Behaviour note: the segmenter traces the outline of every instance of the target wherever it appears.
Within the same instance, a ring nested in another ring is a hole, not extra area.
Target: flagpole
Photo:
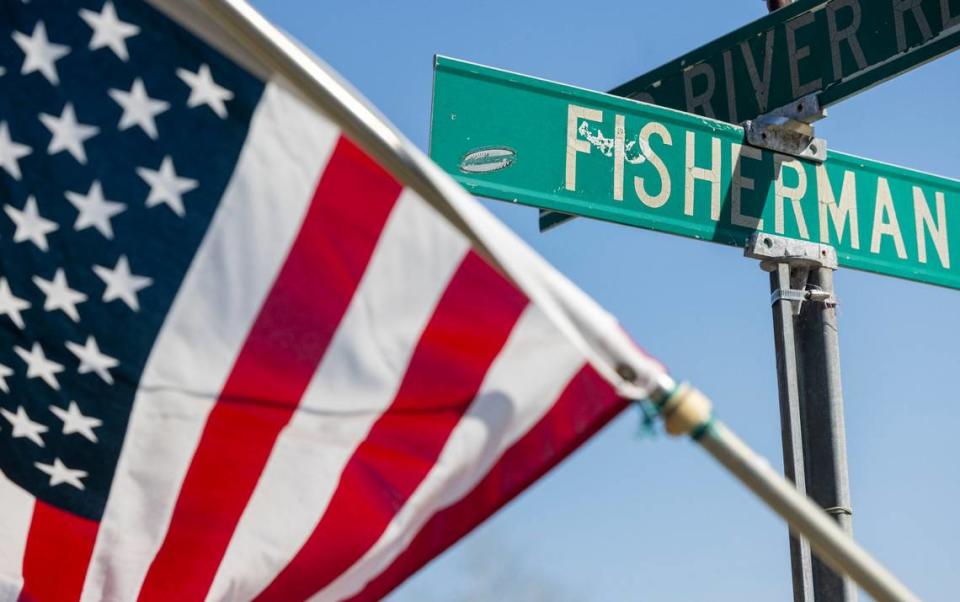
[[[488,247],[447,199],[451,185],[424,155],[395,130],[351,88],[320,65],[318,61],[269,22],[244,0],[196,0],[240,43],[254,52],[313,104],[336,120],[351,139],[435,207],[483,253],[498,265],[502,265]],[[919,599],[838,527],[833,520],[809,499],[801,494],[723,424],[713,418],[709,400],[697,390],[683,385],[676,387],[670,376],[660,375],[654,383],[643,383],[654,390],[651,396],[663,416],[667,431],[674,435],[689,435],[810,542],[822,559],[836,571],[846,573],[879,602],[915,602]],[[615,371],[628,381],[640,380],[649,370],[648,360],[620,340],[609,340],[605,351],[615,363]]]
[[[767,461],[752,450],[725,425],[712,416],[711,402],[700,392],[686,385],[681,385],[672,391],[661,391],[655,401],[669,433],[677,436],[688,435],[709,453],[787,522],[793,530],[806,538],[819,557],[836,572],[846,574],[875,599],[882,602],[919,601],[917,597],[858,544],[825,512],[808,497],[799,493],[795,486],[773,469]]]

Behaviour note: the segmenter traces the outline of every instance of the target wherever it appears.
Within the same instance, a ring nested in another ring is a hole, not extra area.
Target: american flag
[[[378,599],[532,483],[624,407],[623,394],[641,395],[662,368],[636,351],[631,385],[618,376],[613,358],[625,337],[607,316],[437,171],[426,171],[447,192],[447,217],[343,134],[343,125],[324,115],[193,2],[121,0],[3,0],[0,4],[0,564],[0,600]]]

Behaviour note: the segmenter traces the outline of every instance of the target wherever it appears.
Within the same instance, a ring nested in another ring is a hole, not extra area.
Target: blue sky
[[[470,600],[788,600],[790,587],[786,529],[781,522],[690,442],[638,437],[638,413],[631,409],[538,484],[395,592],[393,601]],[[608,89],[760,16],[766,11],[760,0],[667,2],[474,1],[410,2],[260,0],[257,6],[345,76],[418,145],[427,148],[433,55],[439,53],[598,90]],[[926,600],[955,599],[960,583],[960,484],[959,395],[953,381],[960,371],[960,292],[858,272],[841,270],[836,276],[855,536]],[[542,236],[536,230],[536,210],[485,202],[495,213],[541,253],[620,318],[631,334],[681,378],[694,382],[714,398],[719,415],[777,467],[781,465],[778,406],[767,276],[737,249],[582,219]],[[960,56],[943,58],[834,107],[816,129],[835,149],[954,178],[960,177]]]

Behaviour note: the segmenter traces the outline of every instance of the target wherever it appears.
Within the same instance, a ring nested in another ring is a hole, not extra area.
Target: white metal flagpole
[[[811,543],[812,547],[831,568],[849,575],[879,602],[913,602],[919,599],[839,528],[826,513],[804,496],[721,423],[712,418],[710,400],[694,389],[676,385],[666,374],[649,383],[649,360],[635,349],[627,338],[607,324],[597,324],[597,314],[579,310],[578,303],[585,304],[574,287],[562,291],[569,294],[569,305],[558,308],[569,324],[590,329],[594,354],[603,356],[624,380],[636,382],[637,390],[650,391],[671,435],[689,435]],[[350,138],[450,220],[460,230],[511,277],[523,277],[487,245],[494,237],[479,233],[467,222],[473,218],[455,204],[462,191],[444,174],[431,161],[388,124],[369,104],[243,0],[195,0],[229,32],[236,42],[256,54],[307,99],[336,120]],[[562,282],[527,282],[521,287],[528,291]]]
[[[766,460],[754,452],[726,426],[712,417],[711,402],[700,392],[686,385],[682,385],[656,402],[669,433],[676,435],[688,434],[789,524],[794,531],[806,538],[819,557],[835,571],[847,575],[878,601],[902,602],[918,602],[919,598],[860,546],[825,512],[810,499],[798,492],[795,486],[774,470]]]

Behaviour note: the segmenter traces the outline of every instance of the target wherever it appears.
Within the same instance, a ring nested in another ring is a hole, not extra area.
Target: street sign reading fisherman
[[[614,89],[611,93],[736,123],[750,119],[814,93],[818,94],[820,105],[825,107],[952,50],[960,44],[960,3],[955,0],[799,0],[652,71]]]
[[[960,289],[960,182],[831,151],[822,166],[745,145],[742,128],[727,123],[438,56],[436,64],[431,139],[431,157],[475,194],[742,247],[754,230],[835,246],[841,265]]]

